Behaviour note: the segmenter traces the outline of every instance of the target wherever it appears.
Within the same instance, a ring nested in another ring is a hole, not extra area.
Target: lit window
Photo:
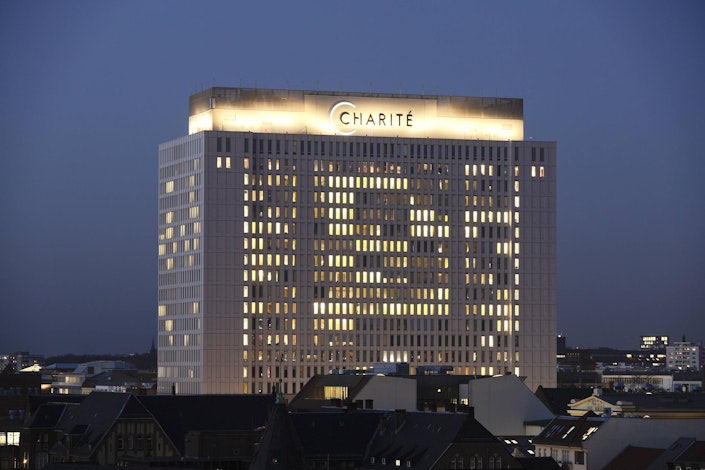
[[[339,399],[343,400],[347,399],[348,393],[348,387],[332,386],[324,386],[324,395],[325,399]]]

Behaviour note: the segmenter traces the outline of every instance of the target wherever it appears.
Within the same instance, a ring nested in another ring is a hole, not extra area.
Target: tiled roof
[[[57,425],[67,406],[78,406],[77,404],[65,403],[49,402],[41,404],[32,415],[27,426],[30,428],[52,428]]]
[[[154,418],[183,456],[186,432],[195,431],[251,431],[265,424],[270,409],[274,403],[274,397],[270,395],[210,395],[188,396],[137,396],[127,393],[94,392],[84,398],[80,404],[63,405],[49,403],[39,406],[33,416],[36,425],[56,423],[56,429],[66,435],[73,435],[71,450],[72,455],[87,458],[93,453],[102,439],[117,420],[121,418]],[[52,451],[61,453],[65,450],[60,440]]]
[[[502,445],[495,437],[469,414],[461,413],[445,413],[407,412],[400,416],[395,412],[390,412],[385,414],[369,451],[369,457],[375,457],[375,464],[369,466],[374,467],[381,464],[382,457],[389,462],[399,460],[403,462],[410,461],[414,468],[431,468],[436,461],[441,457],[451,443],[481,443]]]
[[[664,450],[663,449],[640,447],[628,446],[602,469],[604,470],[644,470],[657,460]]]
[[[603,418],[597,417],[593,412],[588,412],[581,417],[565,416],[559,416],[552,420],[548,425],[533,441],[535,445],[542,444],[546,444],[570,447],[582,447],[582,442],[590,438],[593,433],[598,432],[600,426],[605,423],[608,418]]]
[[[371,439],[380,423],[383,413],[374,411],[342,412],[322,412],[312,412],[292,413],[290,416],[306,456],[324,456],[331,453],[352,458],[363,458]]]
[[[277,403],[269,417],[267,426],[258,447],[250,468],[259,470],[280,469],[292,469],[301,468],[303,459],[303,450],[298,437],[298,433],[294,427],[286,406],[282,403]]]
[[[679,456],[678,461],[691,462],[705,463],[705,441],[696,441],[684,452]]]
[[[298,461],[334,461],[361,464],[364,460],[364,468],[376,468],[385,462],[409,462],[414,469],[431,468],[444,454],[451,444],[478,444],[482,446],[494,446],[504,451],[503,444],[469,414],[461,413],[439,413],[395,411],[330,409],[310,412],[304,411],[287,413],[283,407],[273,417],[268,424],[255,460],[260,466],[251,468],[287,468],[282,463],[297,460],[294,449],[299,449]]]
[[[135,399],[131,394],[117,393],[92,393],[83,400],[80,405],[67,408],[58,425],[59,430],[68,435],[76,435],[72,443],[72,455],[87,457],[91,455],[112,425],[120,415],[127,402]],[[52,449],[56,451],[60,449]]]
[[[73,403],[77,404],[83,401],[88,395],[68,395],[46,394],[41,394],[39,395],[30,395],[28,398],[28,412],[30,416],[37,411],[42,405],[49,403]]]
[[[251,431],[265,424],[270,409],[274,403],[274,397],[268,394],[262,395],[172,395],[142,396],[138,397],[139,401],[157,421],[179,451],[183,454],[186,433],[190,431],[199,431],[236,430]]]

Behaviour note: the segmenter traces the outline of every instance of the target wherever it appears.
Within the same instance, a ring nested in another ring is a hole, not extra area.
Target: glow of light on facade
[[[189,134],[210,130],[331,135],[346,136],[354,135],[400,137],[509,140],[523,140],[523,118],[495,116],[491,117],[482,116],[479,109],[474,116],[447,111],[454,108],[445,105],[446,97],[421,96],[410,98],[403,95],[347,96],[314,92],[303,92],[301,102],[283,110],[267,102],[249,101],[243,98],[241,103],[229,101],[222,104],[218,98],[212,98],[210,108],[193,112],[189,118]]]

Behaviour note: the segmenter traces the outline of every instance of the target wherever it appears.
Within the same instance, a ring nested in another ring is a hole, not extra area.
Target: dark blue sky
[[[0,353],[25,350],[48,355],[67,352],[130,352],[147,350],[156,332],[157,144],[187,134],[188,95],[214,85],[514,97],[524,98],[526,139],[558,141],[558,328],[573,346],[637,347],[639,334],[663,334],[705,341],[705,98],[705,4],[701,1],[471,2],[228,2],[140,1],[102,2],[6,1],[0,3],[0,260]]]

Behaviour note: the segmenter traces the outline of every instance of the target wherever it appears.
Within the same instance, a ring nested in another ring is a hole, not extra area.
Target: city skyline
[[[0,6],[0,52],[6,72],[1,78],[3,170],[0,174],[3,224],[0,253],[5,261],[0,288],[4,300],[0,346],[6,352],[24,350],[47,355],[75,352],[116,353],[146,350],[156,336],[156,292],[157,208],[155,152],[159,143],[184,135],[188,96],[212,85],[509,97],[524,99],[525,140],[556,140],[558,152],[558,329],[572,346],[638,347],[639,335],[665,335],[697,341],[705,339],[703,278],[705,200],[697,189],[705,170],[698,139],[703,127],[705,65],[700,62],[705,36],[698,23],[705,11],[701,3],[685,1],[675,6],[656,3],[531,4],[475,4],[439,10],[423,4],[387,5],[366,4],[327,6],[317,11],[281,3],[277,8],[210,2],[198,10],[187,2],[107,4],[6,3]],[[268,28],[264,31],[252,18],[260,18]]]

